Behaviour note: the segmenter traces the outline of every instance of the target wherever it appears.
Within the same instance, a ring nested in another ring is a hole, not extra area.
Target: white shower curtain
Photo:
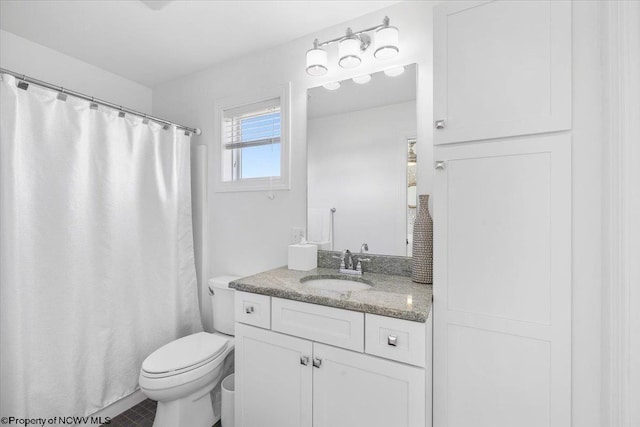
[[[198,306],[191,219],[190,184],[190,138],[173,127],[167,130],[156,124],[142,124],[140,117],[118,117],[118,112],[103,108],[92,110],[88,102],[70,96],[66,101],[57,100],[57,93],[30,84],[28,90],[17,88],[15,78],[2,74],[0,113],[0,370],[0,415],[22,417],[79,416],[90,414],[135,391],[140,367],[145,357],[160,346],[180,336],[202,330]]]

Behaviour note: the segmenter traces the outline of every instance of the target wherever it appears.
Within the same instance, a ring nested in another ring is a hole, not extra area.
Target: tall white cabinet
[[[481,1],[442,3],[434,13],[435,138],[434,241],[434,427],[569,427],[571,423],[571,133],[566,131],[571,128],[571,2],[560,1]]]

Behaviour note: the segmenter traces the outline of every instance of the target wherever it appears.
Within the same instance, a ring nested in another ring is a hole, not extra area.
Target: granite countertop
[[[366,273],[360,277],[354,277],[338,273],[336,269],[330,268],[319,268],[308,271],[298,271],[290,270],[285,266],[236,280],[230,283],[230,287],[242,291],[356,311],[419,322],[425,322],[428,317],[432,301],[432,285],[419,284],[412,282],[410,277],[372,273]],[[299,280],[309,276],[318,276],[322,278],[334,278],[338,276],[368,283],[373,288],[362,290],[341,292],[316,289],[309,288]]]

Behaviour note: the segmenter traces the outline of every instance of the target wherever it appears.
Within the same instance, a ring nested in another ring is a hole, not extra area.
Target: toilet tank
[[[229,282],[240,278],[237,276],[219,276],[209,280],[209,289],[212,300],[213,320],[213,324],[215,331],[230,335],[234,335],[234,289],[229,288]]]

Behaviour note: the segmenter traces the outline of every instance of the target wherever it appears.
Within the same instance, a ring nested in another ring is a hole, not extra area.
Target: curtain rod
[[[79,98],[123,112],[166,125],[175,126],[178,128],[197,135],[203,134],[200,128],[192,128],[178,124],[134,110],[78,92],[55,85],[21,74],[12,71],[4,68],[0,68],[0,73],[8,74],[27,83],[33,84]]]

